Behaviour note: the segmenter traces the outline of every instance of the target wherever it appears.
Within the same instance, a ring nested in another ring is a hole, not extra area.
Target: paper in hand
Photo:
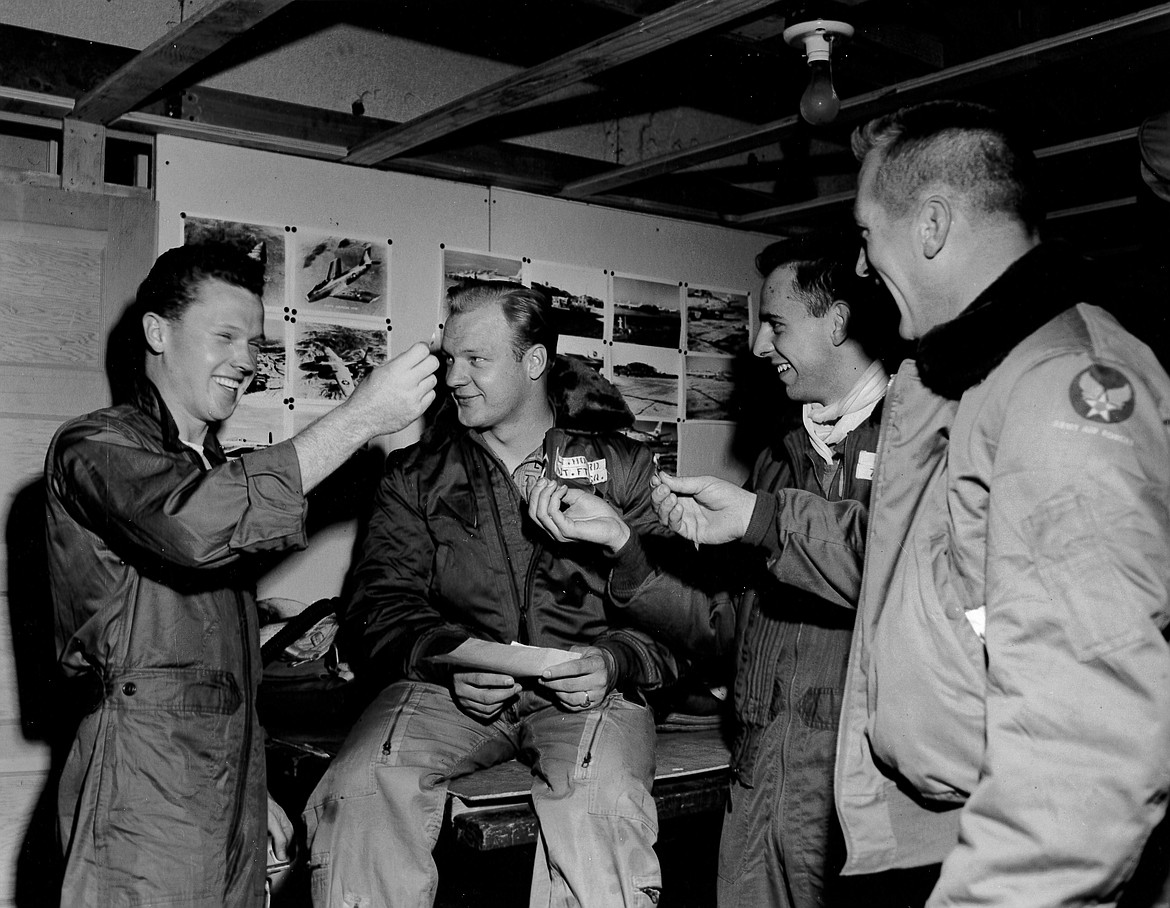
[[[457,668],[498,673],[508,675],[514,678],[539,677],[547,667],[581,658],[579,653],[554,648],[530,646],[517,643],[505,644],[469,638],[449,653],[430,657],[433,662],[453,665]]]

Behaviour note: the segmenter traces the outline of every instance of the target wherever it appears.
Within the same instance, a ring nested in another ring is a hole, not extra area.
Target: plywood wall
[[[0,511],[5,525],[5,544],[0,550],[0,861],[0,905],[53,904],[50,867],[55,854],[49,743],[54,703],[47,694],[53,671],[54,645],[43,570],[43,492],[41,477],[46,448],[56,427],[70,417],[108,404],[109,394],[104,368],[105,339],[154,257],[157,242],[154,202],[4,185],[0,189]]]

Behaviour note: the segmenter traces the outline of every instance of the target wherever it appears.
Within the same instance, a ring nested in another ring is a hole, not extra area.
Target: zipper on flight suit
[[[487,495],[491,509],[498,547],[503,554],[507,567],[508,585],[512,592],[513,602],[518,614],[519,622],[518,632],[520,643],[527,643],[529,636],[526,624],[527,608],[521,592],[516,587],[511,555],[504,544],[499,506],[491,485],[492,481],[490,476],[485,476]],[[508,483],[513,484],[511,476],[504,472]],[[530,575],[533,569],[530,563],[529,571]],[[490,464],[487,469],[491,470]]]
[[[521,643],[528,643],[531,636],[528,626],[529,607],[532,599],[535,576],[544,548],[540,543],[536,543],[526,571],[523,597],[520,607],[521,631]]]

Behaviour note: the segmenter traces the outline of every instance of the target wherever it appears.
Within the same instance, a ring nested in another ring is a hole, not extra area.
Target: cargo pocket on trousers
[[[654,743],[652,715],[648,708],[628,701],[618,693],[610,695],[601,707],[587,713],[574,775],[575,784],[589,787],[589,813],[595,816],[609,816],[642,823],[657,833],[656,810],[650,790],[654,773]],[[648,784],[641,784],[643,778],[650,780]],[[620,766],[620,772],[613,771],[615,766]]]

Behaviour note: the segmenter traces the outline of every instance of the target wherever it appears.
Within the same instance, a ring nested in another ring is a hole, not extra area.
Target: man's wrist
[[[601,653],[606,666],[607,682],[607,691],[612,691],[620,688],[629,672],[630,664],[635,658],[622,643],[611,639],[606,639],[595,644],[596,649]]]
[[[610,557],[617,557],[630,540],[632,533],[628,525],[623,521],[617,521],[619,525],[618,538],[612,542],[606,545],[606,551]]]

